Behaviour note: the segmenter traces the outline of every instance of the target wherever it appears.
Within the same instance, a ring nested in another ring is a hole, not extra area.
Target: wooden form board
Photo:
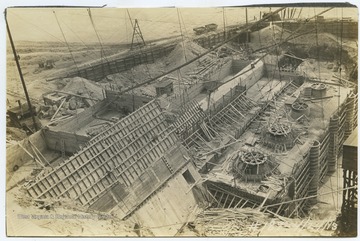
[[[150,102],[104,131],[92,139],[85,148],[55,168],[45,176],[39,177],[37,181],[28,188],[28,192],[32,197],[41,199],[45,198],[66,197],[79,201],[82,205],[87,206],[92,204],[107,192],[107,190],[117,183],[124,185],[124,187],[129,187],[155,162],[163,157],[167,151],[174,147],[177,141],[175,133],[167,127],[159,106],[155,100]]]
[[[241,120],[244,119],[249,110],[255,107],[254,103],[243,94],[241,94],[210,118],[210,124],[209,126],[212,131],[216,132],[215,135],[219,134],[221,135],[226,129],[231,131],[235,129],[232,125],[240,124]],[[201,148],[202,144],[204,140],[201,136],[199,129],[198,129],[186,138],[183,142],[187,148],[194,145]]]
[[[308,196],[309,185],[309,181],[311,178],[310,167],[310,163],[308,158],[308,154],[307,152],[307,157],[304,158],[302,162],[299,162],[294,166],[292,175],[294,183],[294,195],[293,199],[303,198],[304,197]],[[307,202],[307,199],[304,199],[294,202],[295,206],[295,208],[292,213],[289,214],[289,217],[292,217],[293,214],[301,212]],[[287,205],[282,206],[286,208]]]
[[[220,32],[211,34],[206,36],[202,36],[194,40],[196,43],[205,48],[208,48],[217,44],[238,34],[236,27],[226,31],[224,36],[224,32]],[[242,35],[246,35],[246,33],[245,33]]]
[[[256,106],[252,101],[243,94],[241,94],[221,110],[218,112],[211,118],[211,122],[215,125],[227,126],[231,127],[234,124],[238,124],[245,116],[249,110]]]
[[[192,126],[205,118],[205,114],[203,110],[201,108],[199,103],[195,101],[192,101],[181,110],[179,116],[174,124],[173,124],[176,129],[177,134],[178,133],[182,133],[188,128],[192,127]]]
[[[319,174],[320,174],[319,178],[319,182],[321,182],[325,177],[328,171],[328,159],[329,147],[330,135],[327,131],[327,133],[321,142],[320,150],[319,163]]]
[[[340,35],[345,38],[357,38],[358,34],[358,23],[356,22],[345,22],[337,21],[339,22],[332,21],[334,22],[317,22],[318,30],[320,32],[327,32],[335,35],[340,36]],[[285,29],[292,31],[294,31],[299,28],[300,23],[296,22],[281,22],[273,24],[280,26]],[[307,24],[309,25],[305,25],[303,31],[308,31],[312,29],[313,28],[313,24]]]
[[[241,208],[247,206],[247,204],[251,204],[250,207],[254,208],[260,206],[262,202],[263,202],[265,198],[261,196],[247,192],[238,188],[232,187],[224,183],[209,181],[205,181],[206,189],[211,193],[210,197],[211,196],[217,205],[215,206],[222,208]],[[274,201],[270,199],[266,199],[266,204],[272,204]]]
[[[72,72],[66,77],[73,77],[77,76],[92,80],[98,81],[110,74],[119,73],[130,69],[140,64],[153,63],[155,60],[168,54],[176,47],[176,43],[172,43],[167,45],[154,47],[148,50],[144,50],[134,53],[133,51],[129,56],[125,56],[121,58],[107,61],[103,63],[99,63],[92,66],[82,68],[78,70]]]

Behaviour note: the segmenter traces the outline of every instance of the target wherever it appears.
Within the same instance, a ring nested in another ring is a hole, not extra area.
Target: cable
[[[339,65],[340,71],[340,78],[341,80],[342,68],[342,57],[343,39],[343,8],[341,8],[341,24],[340,41],[340,57],[339,55],[340,61],[340,67]],[[338,117],[340,121],[340,114],[339,115],[340,107],[340,84],[338,87]],[[337,178],[337,187],[339,187],[339,177],[340,173],[339,170],[339,166],[336,170]],[[338,123],[338,130],[339,128],[340,122],[339,120]],[[338,198],[337,196],[337,200],[338,202]]]
[[[199,55],[186,63],[183,64],[160,75],[156,77],[135,85],[125,90],[119,92],[119,96],[122,94],[127,92],[131,90],[150,83],[175,71],[182,68],[187,65],[194,62],[195,61],[208,54],[214,50],[219,48],[225,44],[233,40],[252,27],[256,24],[266,21],[269,17],[286,8],[284,8],[284,7],[277,10],[258,21],[246,27],[237,34],[223,42],[219,44],[218,44],[209,50]],[[109,105],[116,101],[118,97],[117,97],[107,103],[104,107],[105,108]],[[261,60],[259,58],[259,60],[257,62]],[[266,56],[267,54],[263,55]]]
[[[309,199],[314,198],[316,197],[330,194],[334,192],[340,192],[346,190],[357,189],[358,186],[357,185],[349,187],[338,189],[337,190],[323,193],[318,193],[318,194],[305,197],[282,202],[268,205],[263,206],[263,208],[266,208],[273,207],[277,206],[294,202]]]
[[[226,37],[226,22],[225,13],[225,9],[226,8],[222,7],[223,18],[223,22],[224,34],[224,41]]]
[[[57,37],[43,29],[36,25],[32,23],[27,20],[23,19],[23,18],[16,14],[11,11],[10,14],[17,16],[18,18],[26,23],[35,27],[39,29],[45,33],[46,33],[50,36],[57,40],[59,42],[64,44],[64,41],[61,40]]]
[[[179,10],[177,7],[177,13],[179,26],[182,39],[182,43],[183,49],[184,54],[185,62],[187,62],[186,52],[185,47],[185,43],[183,34],[181,26],[180,16],[179,14]]]
[[[59,22],[55,11],[53,11],[55,17],[58,25],[60,29],[61,32],[66,44],[70,54],[72,58],[74,63],[77,70],[78,71],[79,71],[78,66],[73,55],[69,45],[67,41],[64,33]]]
[[[90,50],[89,46],[87,46],[83,40],[69,27],[71,26],[68,26],[65,22],[61,21],[60,22],[62,23],[75,35],[88,50]],[[90,52],[96,57],[97,57],[95,52],[91,51]],[[90,57],[94,60],[97,60],[97,58]]]
[[[106,57],[102,43],[99,35],[96,29],[92,16],[90,8],[87,9],[88,13],[88,14],[90,18],[91,23],[96,35],[101,48],[101,59],[102,61],[104,57],[107,63],[108,62],[109,62]]]
[[[187,30],[186,27],[183,17],[181,11],[179,11],[180,16],[184,27],[186,37],[187,36],[188,38],[189,35]]]

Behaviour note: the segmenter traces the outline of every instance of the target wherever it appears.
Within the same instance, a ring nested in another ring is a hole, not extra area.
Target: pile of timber
[[[261,223],[270,218],[270,214],[263,213],[255,209],[246,208],[242,209],[241,208],[233,209],[213,208],[204,211],[198,215],[196,219],[195,224],[196,229],[200,231],[202,235],[209,236],[252,236],[256,234],[260,230],[261,226],[255,226],[252,224]]]

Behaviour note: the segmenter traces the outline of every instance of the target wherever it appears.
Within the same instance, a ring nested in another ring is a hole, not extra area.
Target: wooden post
[[[37,124],[35,120],[35,114],[32,107],[30,99],[28,93],[27,89],[20,65],[19,61],[19,57],[16,52],[15,47],[10,30],[7,19],[7,12],[5,8],[5,19],[8,35],[11,45],[15,60],[18,71],[25,95],[32,120],[34,125],[35,131],[39,130]]]
[[[53,121],[53,120],[56,116],[65,102],[66,100],[65,96],[62,102],[52,117],[51,116],[50,122]]]

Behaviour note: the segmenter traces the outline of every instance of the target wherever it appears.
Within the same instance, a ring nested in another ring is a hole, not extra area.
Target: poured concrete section
[[[38,177],[36,182],[32,183],[27,190],[31,196],[38,199],[55,198],[67,198],[77,201],[80,205],[104,212],[107,212],[118,206],[116,213],[119,217],[125,218],[131,215],[169,180],[185,167],[191,168],[190,160],[186,150],[179,143],[173,129],[168,128],[158,103],[155,101],[151,101],[93,138],[85,147],[73,156],[53,169],[50,173]],[[194,181],[199,178],[193,177]]]
[[[264,65],[262,61],[255,61],[246,67],[236,74],[228,81],[220,86],[208,96],[201,100],[200,103],[203,110],[207,110],[209,106],[211,106],[222,99],[229,91],[237,86],[241,86],[249,88],[255,84],[263,75]]]
[[[222,193],[231,192],[231,195],[237,195],[236,193],[244,192],[248,193],[247,198],[260,205],[262,201],[270,204],[274,211],[278,212],[282,215],[290,216],[297,212],[303,215],[302,208],[306,207],[306,198],[287,206],[283,206],[275,204],[280,200],[293,199],[299,199],[315,193],[308,192],[311,178],[311,169],[315,170],[317,174],[316,180],[311,188],[318,188],[319,181],[323,180],[328,172],[328,155],[330,146],[334,148],[330,143],[329,126],[329,121],[335,114],[340,113],[342,121],[338,126],[339,132],[339,139],[337,140],[336,147],[343,142],[346,104],[349,97],[350,89],[345,87],[328,86],[325,98],[321,99],[306,99],[306,103],[310,109],[309,117],[296,120],[292,119],[289,115],[291,111],[291,106],[286,106],[287,99],[295,95],[303,98],[303,89],[312,84],[311,82],[307,82],[301,86],[296,87],[288,84],[280,95],[273,95],[273,97],[265,98],[274,91],[270,84],[271,91],[263,97],[269,104],[252,123],[241,136],[238,141],[222,152],[216,159],[212,159],[211,163],[219,163],[208,175],[208,179],[214,183],[221,184],[223,191],[219,188],[215,188],[212,192],[214,196],[218,195],[216,200],[222,202],[227,201],[221,198]],[[240,148],[244,151],[255,150],[275,156],[275,162],[279,164],[278,169],[282,175],[271,177],[265,181],[245,181],[235,178],[233,174],[229,172],[229,166],[231,166],[233,161],[231,155]],[[261,145],[261,141],[257,142],[246,142],[248,138],[260,140],[261,131],[258,130],[275,120],[285,121],[293,129],[298,130],[294,137],[294,147],[287,149],[283,154],[279,154],[272,149]],[[318,144],[318,155],[314,167],[309,160],[309,152],[315,139]],[[266,193],[258,190],[263,190],[263,185],[268,185],[271,184],[271,188]],[[253,143],[252,146],[247,146],[246,143]],[[234,121],[233,128],[238,128]],[[223,203],[225,206],[229,204]]]

